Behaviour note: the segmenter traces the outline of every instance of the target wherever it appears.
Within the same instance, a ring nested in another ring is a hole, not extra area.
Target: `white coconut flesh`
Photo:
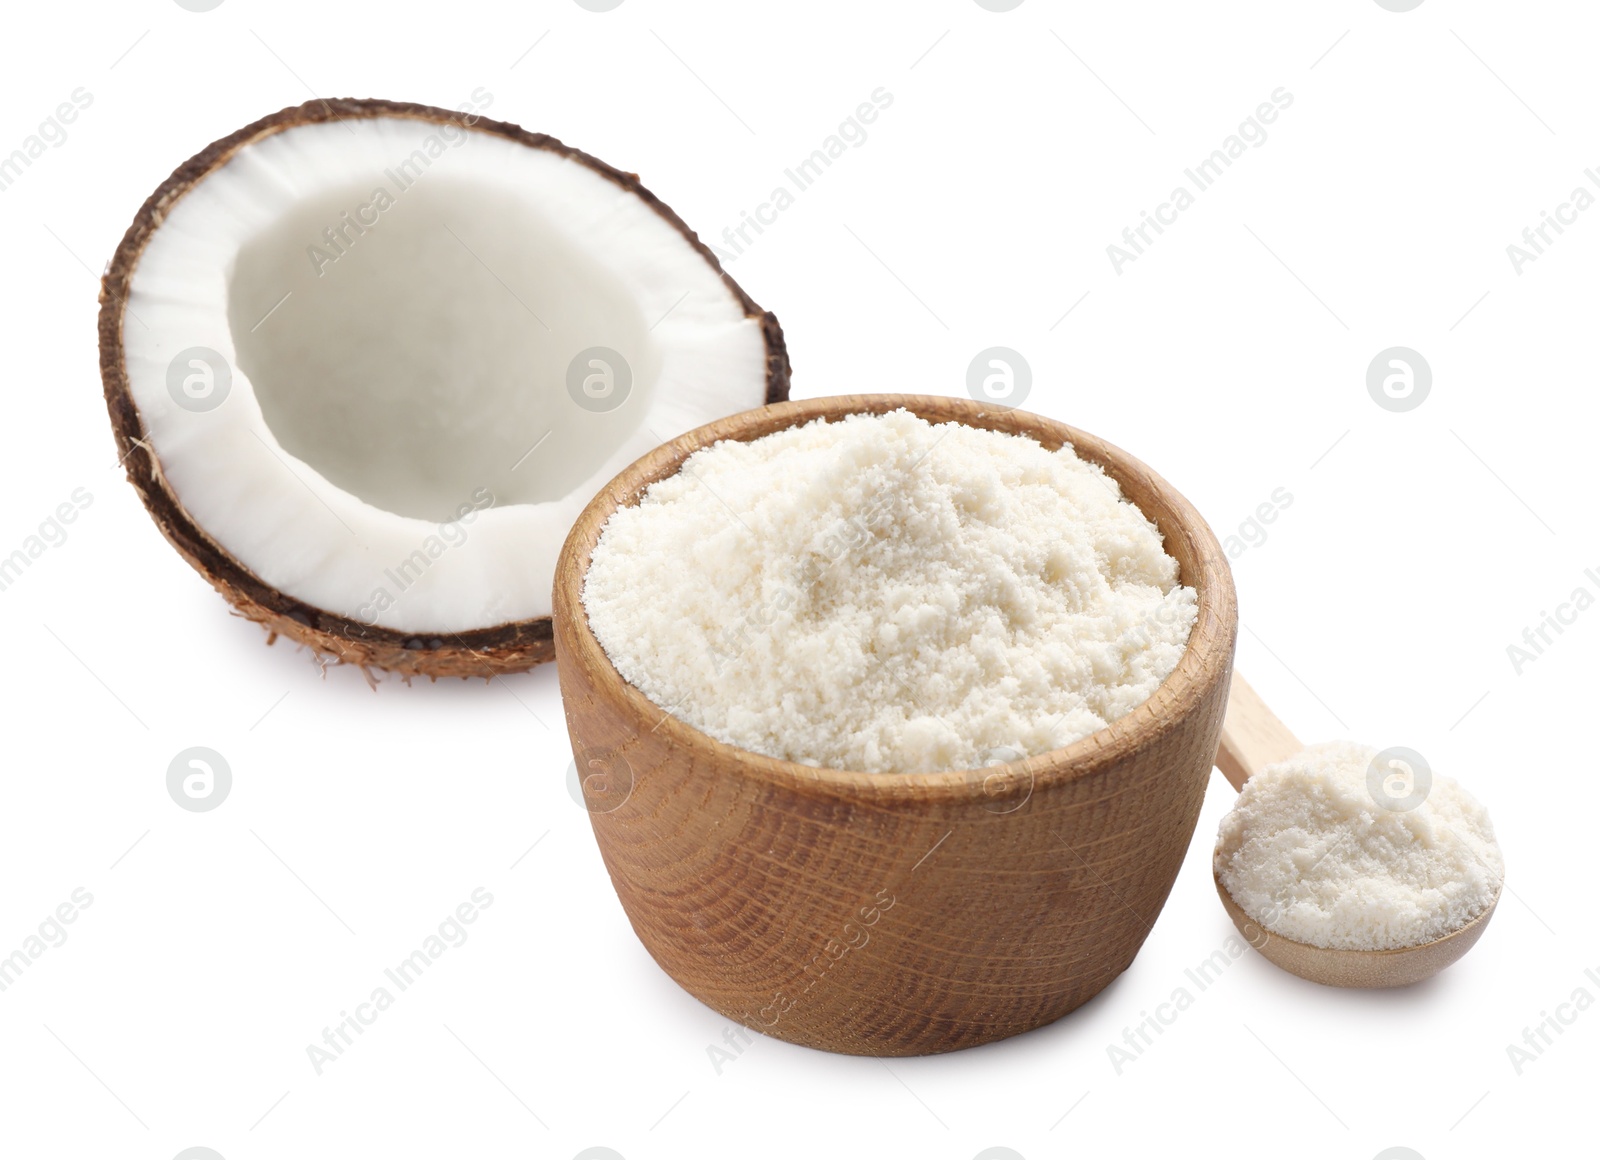
[[[168,483],[193,520],[232,557],[282,594],[353,620],[406,632],[458,632],[549,615],[554,562],[572,521],[605,482],[659,442],[767,399],[766,347],[760,324],[677,228],[640,197],[578,161],[493,134],[399,116],[295,126],[246,146],[181,197],[152,236],[133,273],[123,333],[129,388]],[[195,347],[219,353],[232,377],[220,405],[195,409],[221,393],[208,362],[173,361]],[[627,369],[583,357],[593,347],[621,354]],[[583,385],[568,390],[575,358]]]

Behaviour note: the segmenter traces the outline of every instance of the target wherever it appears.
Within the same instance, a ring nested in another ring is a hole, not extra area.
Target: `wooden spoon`
[[[1266,930],[1242,911],[1217,877],[1216,886],[1224,907],[1242,936],[1268,960],[1291,973],[1316,983],[1344,987],[1388,987],[1409,985],[1435,975],[1465,954],[1483,933],[1499,899],[1464,926],[1439,939],[1411,947],[1377,951],[1326,949],[1290,940]],[[1237,791],[1251,775],[1268,765],[1286,760],[1305,748],[1236,671],[1232,677],[1223,731],[1215,762]]]

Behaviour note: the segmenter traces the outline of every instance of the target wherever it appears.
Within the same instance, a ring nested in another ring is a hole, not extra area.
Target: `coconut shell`
[[[98,328],[103,385],[120,459],[157,527],[178,552],[244,616],[263,625],[271,641],[281,634],[310,648],[320,660],[392,671],[404,675],[483,677],[521,671],[554,658],[552,620],[546,616],[453,633],[414,633],[369,625],[300,601],[273,588],[230,555],[191,517],[167,481],[129,387],[122,340],[127,294],[142,253],[175,203],[245,146],[296,126],[328,121],[385,116],[461,124],[463,115],[436,107],[374,99],[315,100],[279,111],[216,141],[179,166],[144,203],[119,245],[102,280]],[[516,125],[475,116],[470,128],[556,153],[587,167],[639,198],[673,226],[718,274],[749,317],[760,321],[766,348],[766,403],[788,399],[791,368],[781,327],[773,314],[763,310],[721,267],[715,255],[675,213],[640,183],[637,175],[623,172],[546,134],[530,133]]]

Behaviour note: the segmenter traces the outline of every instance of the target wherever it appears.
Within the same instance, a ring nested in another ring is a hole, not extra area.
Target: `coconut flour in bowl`
[[[758,754],[824,767],[871,772],[925,772],[979,767],[1063,747],[1106,726],[1148,699],[1181,658],[1197,615],[1196,591],[1178,583],[1178,564],[1164,550],[1160,532],[1103,471],[1065,447],[1051,452],[1030,438],[952,423],[933,424],[902,410],[815,421],[746,442],[722,441],[690,456],[679,473],[650,485],[638,504],[613,513],[593,550],[581,595],[593,633],[621,675],[654,702],[714,738]]]

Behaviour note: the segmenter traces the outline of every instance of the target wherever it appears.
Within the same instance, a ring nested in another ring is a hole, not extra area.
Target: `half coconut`
[[[126,472],[168,541],[244,615],[333,659],[410,674],[480,676],[520,670],[552,658],[551,587],[555,561],[571,523],[606,481],[654,446],[714,419],[788,397],[789,364],[779,323],[751,300],[682,221],[632,176],[545,136],[481,117],[483,92],[461,111],[375,100],[316,101],[276,113],[216,142],[179,167],[144,204],[112,259],[102,286],[99,332],[104,390]]]

